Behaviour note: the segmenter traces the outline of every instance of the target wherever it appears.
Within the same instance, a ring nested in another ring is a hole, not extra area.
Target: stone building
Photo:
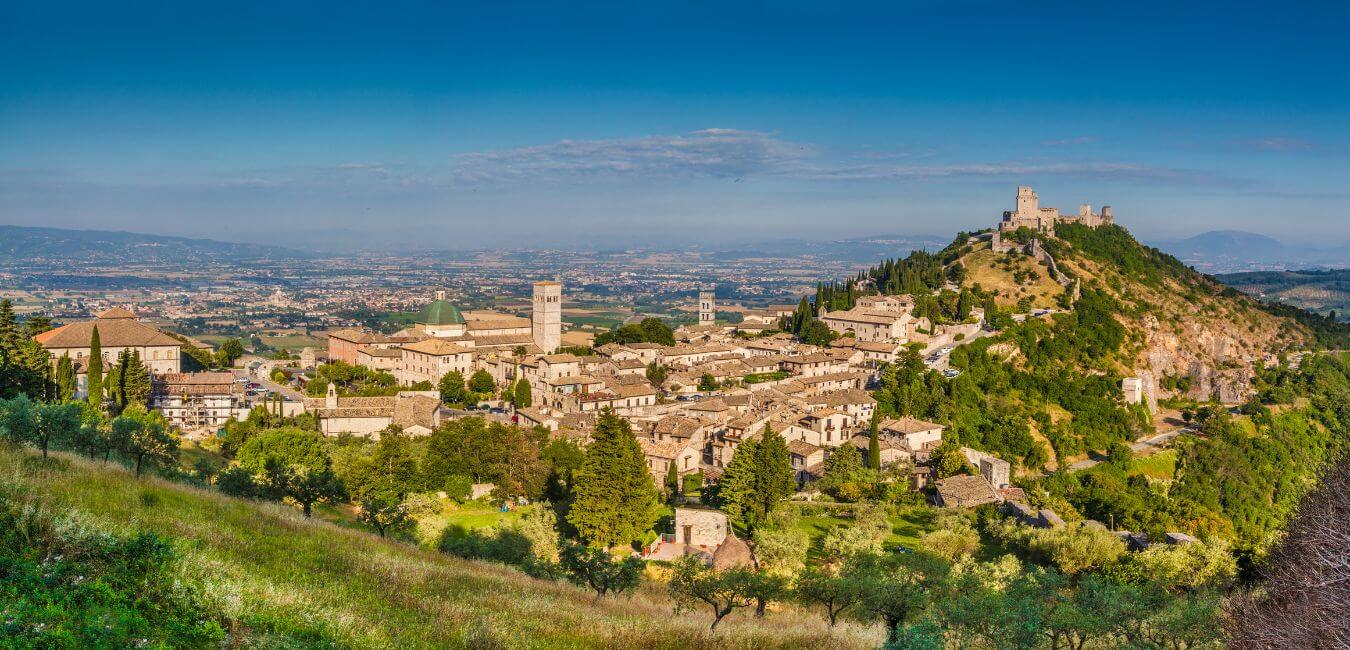
[[[152,375],[180,373],[183,342],[156,328],[139,321],[135,314],[123,308],[113,308],[99,314],[94,320],[74,322],[37,335],[35,339],[51,356],[54,365],[61,356],[70,356],[76,371],[79,390],[84,390],[93,329],[98,327],[104,372],[115,364],[122,351],[129,350],[137,354]]]
[[[1039,206],[1039,197],[1030,186],[1019,186],[1015,200],[1015,209],[1004,212],[1001,220],[998,225],[998,231],[1003,232],[1027,228],[1052,235],[1056,223],[1079,223],[1092,227],[1096,227],[1113,223],[1111,206],[1103,206],[1101,213],[1094,213],[1091,206],[1086,204],[1080,205],[1077,215],[1061,214],[1058,208],[1049,207],[1043,208]]]
[[[711,325],[715,324],[716,314],[716,307],[715,292],[711,290],[704,290],[699,292],[698,296],[699,300],[699,317],[698,324],[701,326]]]
[[[674,515],[674,529],[675,543],[708,550],[716,549],[726,539],[729,529],[728,520],[725,514],[717,510],[702,508],[676,507]]]
[[[231,372],[201,372],[197,373],[175,373],[152,375],[150,402],[151,407],[161,412],[169,423],[186,431],[212,428],[222,426],[231,418],[243,419],[247,416],[249,409],[242,387]]]
[[[553,354],[561,344],[561,294],[562,286],[559,282],[541,281],[533,284],[532,310],[532,333],[535,344],[546,354]]]

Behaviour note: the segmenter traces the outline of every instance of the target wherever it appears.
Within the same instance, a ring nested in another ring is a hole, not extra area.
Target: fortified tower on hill
[[[1079,205],[1078,215],[1062,215],[1057,208],[1040,208],[1038,194],[1029,186],[1019,186],[1015,200],[1015,210],[1005,211],[998,225],[998,232],[1009,232],[1023,227],[1047,234],[1052,234],[1056,223],[1080,223],[1093,228],[1113,223],[1111,206],[1103,206],[1101,214],[1094,213],[1090,204]]]
[[[532,334],[535,344],[546,354],[553,354],[561,344],[561,283],[549,281],[541,281],[533,284],[532,319]]]
[[[713,325],[715,322],[716,311],[715,296],[715,292],[711,290],[703,290],[699,292],[699,325]]]

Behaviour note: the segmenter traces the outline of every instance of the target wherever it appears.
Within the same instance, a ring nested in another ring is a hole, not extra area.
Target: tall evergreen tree
[[[673,501],[678,496],[680,487],[680,479],[676,463],[672,460],[669,464],[667,474],[665,478],[665,487],[667,498]]]
[[[58,399],[63,402],[68,402],[74,399],[76,388],[76,377],[74,372],[73,363],[68,355],[62,355],[58,361],[55,373],[55,381]]]
[[[715,499],[717,505],[733,519],[741,522],[751,530],[768,516],[782,499],[790,495],[796,487],[786,442],[782,436],[767,426],[759,439],[748,440],[740,444],[718,483]]]
[[[100,338],[98,329],[96,324],[92,331],[90,346],[90,355],[87,370],[87,398],[89,403],[97,407],[101,406],[104,394],[103,381],[103,362]]]
[[[869,438],[868,461],[868,467],[875,470],[881,470],[881,462],[879,440],[879,423],[880,411],[875,411],[870,424]]]
[[[523,377],[517,382],[514,393],[514,404],[516,408],[528,408],[532,406],[532,396],[531,387],[528,381]]]
[[[48,352],[27,333],[18,327],[10,301],[3,299],[0,303],[0,398],[12,397],[23,393],[34,398],[45,398],[50,395],[52,369]]]
[[[770,514],[781,500],[792,494],[796,486],[786,439],[767,425],[756,449],[755,467],[755,525]]]
[[[628,422],[606,408],[600,415],[593,434],[594,441],[587,447],[582,465],[574,474],[574,500],[567,518],[583,540],[593,546],[605,548],[637,540],[655,521],[659,499],[655,484],[647,468],[643,453]]]

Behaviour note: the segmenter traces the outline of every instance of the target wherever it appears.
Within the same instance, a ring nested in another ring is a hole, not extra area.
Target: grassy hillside
[[[994,253],[987,244],[979,244],[970,252],[959,259],[967,272],[966,283],[994,293],[996,302],[1000,308],[1016,310],[1020,301],[1032,309],[1053,308],[1057,305],[1057,298],[1065,289],[1051,278],[1045,266],[1024,255],[1010,255]]]
[[[175,571],[199,590],[204,618],[217,616],[234,641],[261,646],[426,647],[860,647],[879,643],[873,631],[845,625],[830,631],[821,617],[797,612],[770,613],[764,620],[735,614],[711,638],[706,631],[710,617],[700,610],[673,616],[671,604],[658,584],[647,584],[631,597],[601,599],[566,584],[535,580],[501,565],[466,561],[301,516],[293,508],[230,498],[215,492],[156,479],[134,479],[125,469],[59,453],[45,464],[26,452],[0,447],[0,505],[16,512],[32,511],[28,503],[125,540],[150,531],[167,539],[180,558]],[[24,503],[15,504],[16,494],[26,494]]]

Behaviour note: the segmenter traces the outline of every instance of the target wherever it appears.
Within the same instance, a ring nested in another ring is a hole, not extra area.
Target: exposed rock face
[[[1155,316],[1148,314],[1142,318],[1145,347],[1141,360],[1142,364],[1153,377],[1173,376],[1190,378],[1191,384],[1187,397],[1204,400],[1214,397],[1225,403],[1240,403],[1251,394],[1252,365],[1259,357],[1250,350],[1253,342],[1239,339],[1230,332],[1217,330],[1194,321],[1161,324]]]

